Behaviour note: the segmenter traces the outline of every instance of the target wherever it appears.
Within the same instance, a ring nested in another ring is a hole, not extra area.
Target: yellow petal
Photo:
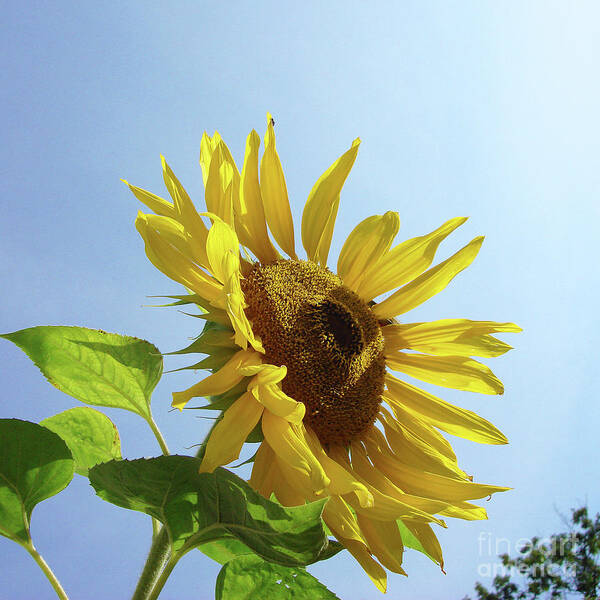
[[[375,215],[364,220],[355,227],[348,237],[341,250],[337,265],[337,272],[346,286],[353,290],[357,289],[365,273],[366,267],[379,259],[389,248],[398,231],[400,224],[399,215],[395,212],[389,211],[382,215]]]
[[[337,496],[332,496],[327,503],[323,512],[323,519],[333,534],[346,548],[358,562],[380,591],[385,593],[387,582],[387,574],[378,562],[373,559],[357,521],[347,504]]]
[[[277,477],[281,478],[281,484],[276,480],[273,485],[275,490],[279,490],[284,487],[290,489],[287,494],[284,490],[284,494],[287,498],[292,495],[301,495],[305,501],[313,501],[328,496],[327,490],[324,488],[316,492],[309,473],[305,471],[300,471],[293,467],[278,455],[278,453],[273,452],[273,461],[276,465]]]
[[[214,220],[207,241],[207,255],[213,272],[224,284],[223,293],[217,301],[213,302],[214,306],[225,308],[235,332],[235,343],[245,349],[249,342],[255,350],[264,353],[264,349],[261,342],[254,334],[244,310],[246,306],[240,282],[240,271],[239,242],[233,229],[213,213],[202,213]]]
[[[439,398],[405,382],[399,380],[388,374],[385,380],[392,400],[397,403],[406,410],[445,432],[480,443],[495,444],[505,444],[509,441],[497,428],[488,421],[471,411],[457,407]]]
[[[303,212],[301,230],[303,244],[309,260],[326,266],[331,240],[342,188],[356,159],[360,139],[356,138],[352,144],[351,148],[335,161],[321,176],[313,187],[309,195]],[[331,222],[331,226],[327,225]]]
[[[252,364],[260,364],[261,360],[259,354],[250,350],[240,350],[220,369],[203,380],[184,391],[180,392],[174,392],[172,406],[181,410],[190,399],[197,397],[216,395],[221,394],[229,390],[241,382],[244,376],[240,372],[240,368]]]
[[[200,469],[200,473],[213,471],[216,467],[225,465],[238,458],[242,447],[246,439],[258,422],[264,409],[253,397],[251,393],[246,392],[225,411],[222,418],[215,426],[210,435]]]
[[[343,544],[359,563],[380,592],[385,593],[387,588],[387,573],[379,563],[373,559],[371,554],[365,544],[355,540],[342,538],[335,528],[330,527],[332,532]]]
[[[393,370],[399,371],[423,381],[444,387],[488,394],[503,394],[504,389],[502,384],[488,367],[474,360],[462,357],[450,356],[441,357],[417,354],[407,354],[398,352],[386,358],[386,364]]]
[[[367,437],[365,443],[370,458],[376,467],[382,471],[393,483],[410,494],[448,502],[468,500],[482,498],[497,492],[506,491],[511,488],[475,483],[468,480],[461,480],[427,472],[402,463],[393,455],[382,451]]]
[[[205,131],[201,139],[199,162],[201,166],[203,179],[203,184],[205,188],[207,183],[210,166],[210,162],[215,149],[222,139],[219,133],[216,130],[214,134],[211,138]]]
[[[305,413],[305,405],[295,400],[283,392],[279,386],[271,384],[272,385],[259,385],[251,389],[254,398],[264,406],[268,410],[274,414],[292,423],[299,425],[303,420]]]
[[[368,487],[373,496],[373,507],[362,507],[355,497],[349,495],[345,498],[347,501],[358,514],[364,514],[370,518],[382,521],[389,521],[397,519],[410,519],[421,522],[434,522],[443,525],[443,521],[435,517],[430,513],[415,506],[413,502],[406,502],[402,499],[384,494],[374,487]],[[412,496],[408,494],[406,500],[410,500]],[[440,507],[440,502],[436,502],[435,506]],[[424,504],[432,505],[432,501]],[[443,499],[441,499],[444,504],[447,502]],[[419,496],[416,492],[414,495]]]
[[[324,521],[331,530],[337,532],[336,537],[341,540],[346,540],[351,539],[366,545],[366,541],[359,527],[356,516],[345,501],[340,497],[335,495],[330,497],[324,508],[322,516]]]
[[[269,411],[265,411],[262,420],[262,427],[265,439],[277,456],[278,460],[284,462],[301,476],[309,477],[315,493],[320,493],[329,486],[330,481],[321,465],[309,448],[299,428]]]
[[[443,571],[444,563],[442,549],[430,525],[405,521],[404,523],[422,545],[427,554],[435,560]]]
[[[273,492],[280,503],[284,506],[300,506],[313,499],[312,493],[307,499],[297,486],[291,485],[282,471],[278,462],[274,456],[272,460],[273,464],[271,468],[274,473],[273,488]]]
[[[459,518],[465,520],[484,520],[488,519],[486,510],[482,507],[466,502],[455,502],[439,513],[440,515],[455,518]]]
[[[256,454],[252,468],[252,472],[249,483],[255,490],[265,498],[269,498],[274,489],[275,479],[279,475],[276,468],[276,460],[272,449],[266,442],[262,442]]]
[[[141,188],[137,187],[122,179],[122,180],[129,188],[139,201],[143,203],[156,213],[156,214],[168,217],[174,217],[176,213],[173,204],[154,194]]]
[[[273,121],[270,114],[268,114],[268,123],[265,138],[265,149],[260,166],[260,185],[265,215],[270,229],[279,246],[292,258],[296,259],[293,223],[284,174],[276,148]]]
[[[358,522],[362,531],[366,538],[370,549],[384,567],[394,572],[406,575],[406,573],[402,567],[402,562],[404,546],[398,526],[395,521],[388,522],[378,521],[370,519],[364,515],[358,515]]]
[[[445,261],[430,269],[397,291],[389,297],[373,307],[374,314],[380,319],[388,319],[407,312],[424,302],[445,288],[455,276],[470,265],[478,253],[484,238],[481,236],[474,239],[467,245]]]
[[[234,164],[227,160],[228,150],[223,142],[219,141],[211,156],[207,180],[205,186],[205,200],[208,211],[215,214],[226,223],[232,226],[234,225],[233,212],[233,194],[234,180],[236,168]]]
[[[333,534],[346,548],[353,555],[381,592],[386,592],[387,576],[385,571],[372,557],[356,518],[344,500],[336,496],[332,496],[325,506],[323,513],[323,519]]]
[[[168,217],[152,214],[145,214],[143,218],[149,228],[155,231],[162,239],[176,248],[180,252],[191,260],[195,260],[188,243],[185,232],[183,227],[176,219]]]
[[[247,137],[245,155],[241,177],[240,191],[237,204],[234,203],[236,225],[236,229],[242,243],[251,250],[262,263],[272,262],[278,258],[279,254],[271,242],[268,235],[258,175],[258,151],[260,144],[260,138],[254,130]]]
[[[432,516],[448,507],[448,502],[406,494],[378,469],[371,464],[363,447],[355,442],[351,444],[352,456],[352,469],[369,488],[377,499],[374,503],[380,504],[383,502],[393,509],[387,513],[391,519],[395,519],[399,512],[397,508],[400,502],[402,514],[409,515],[409,508],[418,510],[412,514],[421,521],[431,521],[436,519]],[[386,501],[385,497],[397,502],[395,510],[390,502]],[[370,511],[365,511],[360,514],[370,515]]]
[[[518,332],[522,329],[513,323],[498,323],[490,321],[473,321],[465,319],[446,319],[431,322],[419,323],[395,324],[389,325],[382,328],[385,340],[386,353],[391,353],[405,348],[436,355],[474,356],[491,357],[499,356],[511,349],[509,345],[487,334],[498,332]]]
[[[392,410],[397,421],[403,424],[403,426],[411,431],[422,439],[441,454],[451,460],[456,461],[456,456],[449,442],[427,420],[421,418],[421,414],[407,409],[405,405],[397,401],[391,392],[384,392],[383,398]]]
[[[402,462],[421,468],[426,471],[460,479],[468,479],[466,473],[460,469],[457,463],[438,452],[417,435],[413,433],[400,422],[396,422],[382,406],[379,419],[384,427],[386,437],[391,448],[397,456],[401,457]]]
[[[467,220],[465,216],[449,220],[430,234],[413,238],[402,242],[386,253],[376,263],[367,266],[367,270],[357,292],[360,297],[367,302],[378,296],[398,287],[418,276],[431,265],[438,247],[443,240],[453,231]]]
[[[208,275],[183,253],[160,236],[150,225],[146,215],[139,213],[136,222],[136,228],[144,240],[146,253],[151,262],[166,275],[200,296],[210,301],[216,300],[222,294],[222,288],[215,279]]]
[[[260,386],[276,384],[282,381],[285,377],[287,373],[287,368],[285,365],[279,366],[268,364],[261,364],[263,365],[249,367],[244,370],[244,374],[248,376],[252,376],[252,378],[248,385],[248,391]]]
[[[354,493],[361,507],[369,507],[373,506],[373,497],[371,493],[364,484],[357,480],[353,474],[336,461],[328,456],[315,434],[311,430],[306,430],[305,436],[310,448],[320,462],[331,481],[329,488],[329,494],[340,495]]]
[[[164,157],[161,155],[164,182],[173,200],[177,219],[183,225],[184,229],[188,235],[188,242],[196,260],[204,266],[208,266],[205,249],[208,231],[201,218],[197,212],[189,196],[167,163]]]
[[[240,174],[236,164],[229,148],[225,142],[219,139],[220,142],[219,147],[223,154],[223,159],[228,163],[232,170],[233,174],[233,187],[239,189],[240,179]]]
[[[241,348],[246,348],[248,343],[257,351],[261,353],[265,352],[260,339],[255,336],[250,323],[246,315],[244,310],[246,306],[240,283],[240,274],[235,269],[235,267],[230,265],[224,267],[224,271],[230,274],[223,290],[226,297],[225,307],[235,332],[235,341]],[[225,255],[224,262],[235,262],[239,265],[239,259],[230,253]]]
[[[216,220],[210,228],[206,242],[206,251],[211,270],[218,280],[224,283],[235,273],[239,273],[239,242],[237,236],[232,228],[223,221]]]

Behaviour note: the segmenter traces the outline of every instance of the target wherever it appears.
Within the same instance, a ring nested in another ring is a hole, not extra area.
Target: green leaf
[[[319,556],[318,561],[322,561],[327,560],[331,558],[346,548],[335,539],[329,539],[327,547],[323,551]]]
[[[57,326],[39,326],[0,336],[15,343],[30,357],[52,385],[86,404],[119,408],[131,411],[148,420],[150,416],[150,397],[162,374],[162,357],[158,349],[148,342],[137,338],[77,327]]]
[[[301,568],[287,567],[265,561],[254,555],[237,557],[226,563],[221,570],[217,578],[215,593],[215,600],[263,600],[267,598],[271,600],[340,600],[337,596],[330,591],[313,576]]]
[[[32,509],[40,502],[56,494],[66,487],[73,477],[74,463],[70,452],[64,441],[56,434],[38,424],[15,419],[0,419],[0,534],[22,544],[30,542],[29,526]]]
[[[232,537],[224,537],[219,539],[201,544],[197,548],[211,559],[222,564],[242,555],[249,555],[256,556],[250,548],[238,540]],[[330,539],[327,547],[319,556],[318,561],[327,560],[345,548],[339,542]]]
[[[120,438],[116,427],[109,418],[97,410],[87,407],[77,407],[65,411],[41,421],[41,424],[57,434],[65,441],[71,452],[75,461],[75,472],[86,477],[89,469],[99,463],[121,458]]]
[[[264,559],[289,566],[305,565],[319,560],[328,543],[322,524],[321,515],[326,499],[297,507],[285,508],[260,496],[246,482],[227,470],[220,468],[213,473],[197,473],[201,462],[198,458],[176,455],[130,461],[113,461],[99,465],[89,471],[90,482],[100,497],[119,506],[147,513],[159,520],[167,527],[173,552],[182,555],[203,543],[224,537],[234,537]]]
[[[201,544],[197,548],[210,558],[218,563],[223,564],[237,557],[244,555],[250,555],[255,556],[252,550],[247,546],[235,538],[231,538],[225,537]]]

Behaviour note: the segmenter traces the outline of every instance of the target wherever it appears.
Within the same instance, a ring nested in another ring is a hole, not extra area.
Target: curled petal
[[[402,563],[404,547],[401,534],[396,521],[384,522],[371,519],[362,514],[358,516],[358,522],[362,531],[366,538],[370,549],[382,564],[385,567],[394,572],[406,575],[406,573],[402,567]]]
[[[199,472],[211,472],[218,466],[225,465],[238,458],[242,447],[247,437],[259,421],[263,411],[263,407],[248,392],[239,397],[225,412],[222,419],[216,424],[210,435]]]
[[[283,392],[278,385],[270,384],[272,385],[259,385],[252,388],[251,392],[255,399],[263,405],[270,412],[288,421],[297,425],[301,424],[305,414],[305,404],[296,401]]]
[[[354,493],[361,507],[368,508],[373,506],[373,496],[366,486],[361,482],[348,470],[334,459],[330,458],[323,448],[320,442],[314,433],[306,429],[306,438],[309,446],[323,467],[331,482],[329,486],[329,493],[336,495],[341,495]]]
[[[240,383],[244,377],[240,370],[242,367],[254,364],[260,364],[261,359],[259,354],[251,350],[240,350],[220,369],[203,380],[184,391],[180,392],[174,392],[172,406],[181,410],[190,399],[197,397],[216,395],[224,393]]]
[[[139,213],[136,222],[136,227],[144,240],[146,253],[148,257],[155,266],[169,277],[183,285],[200,296],[212,302],[218,299],[222,293],[222,287],[214,278],[207,274],[189,257],[188,253],[184,253],[154,229],[149,219],[143,213]]]
[[[299,428],[290,423],[285,419],[266,410],[262,419],[262,427],[265,439],[276,454],[279,460],[284,462],[300,476],[309,478],[313,489],[316,494],[322,493],[329,486],[330,481],[321,465],[308,446]]]

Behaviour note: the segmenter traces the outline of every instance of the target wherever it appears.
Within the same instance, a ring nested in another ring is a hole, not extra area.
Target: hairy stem
[[[165,525],[158,532],[153,535],[153,542],[141,575],[131,600],[156,600],[177,562],[178,557],[172,557],[169,541],[169,537]],[[151,415],[148,421],[165,455],[169,454],[165,441]],[[218,420],[216,420],[197,452],[197,457],[202,458],[206,448],[207,441]]]
[[[165,456],[170,454],[166,442],[153,418],[154,417],[150,414],[149,418],[147,421],[159,444],[162,452]]]
[[[165,566],[160,576],[156,582],[151,594],[148,596],[148,600],[156,600],[159,596],[166,582],[177,562],[177,558],[172,557],[169,561]]]
[[[171,553],[168,534],[166,528],[163,526],[159,533],[155,536],[141,575],[131,600],[148,600],[153,597],[153,590],[157,582],[162,575],[164,566],[171,557]],[[168,573],[174,568],[172,566]],[[164,581],[161,586],[164,586]]]
[[[33,558],[44,573],[50,582],[58,597],[62,600],[69,600],[67,595],[54,573],[41,555],[36,549],[31,541],[30,541],[28,545],[24,545],[25,548]]]

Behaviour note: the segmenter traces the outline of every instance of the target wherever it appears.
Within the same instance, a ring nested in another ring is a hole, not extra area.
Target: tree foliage
[[[521,548],[519,556],[512,558],[507,554],[499,555],[502,562],[502,572],[494,577],[492,591],[479,582],[475,583],[476,600],[520,600],[541,599],[552,600],[578,598],[585,600],[597,600],[600,596],[600,513],[591,519],[586,506],[572,511],[567,531],[550,536],[546,541],[535,537],[525,546]],[[462,600],[472,600],[468,595]]]

